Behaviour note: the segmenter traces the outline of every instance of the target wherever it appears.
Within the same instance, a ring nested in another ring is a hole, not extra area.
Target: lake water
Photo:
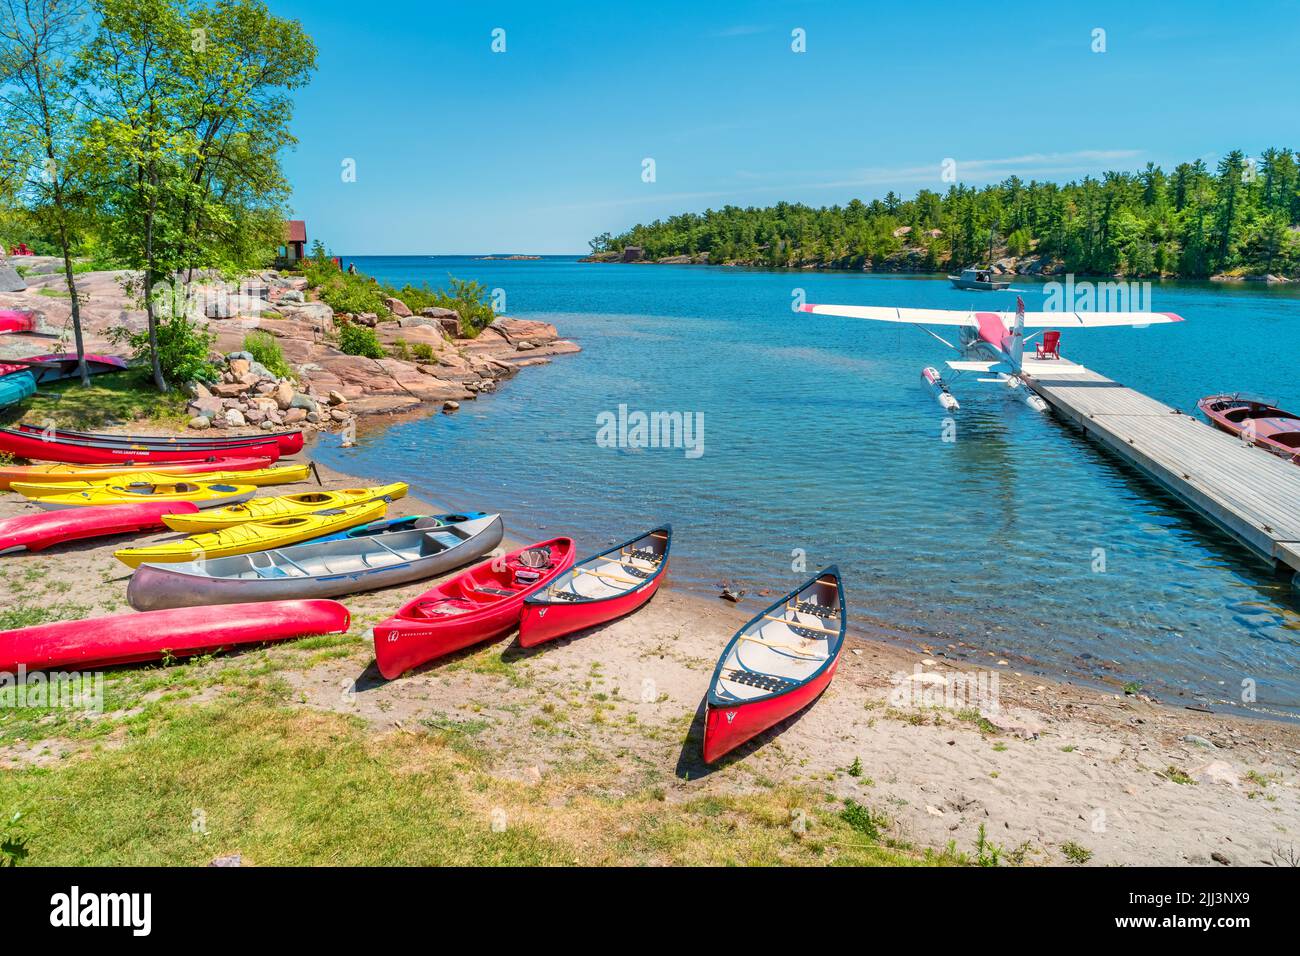
[[[411,483],[415,492],[455,507],[502,511],[515,538],[570,533],[590,552],[665,520],[674,523],[674,583],[716,595],[719,581],[780,594],[804,574],[793,568],[802,553],[809,569],[836,562],[844,573],[853,626],[942,650],[951,643],[980,661],[990,652],[1021,670],[1140,684],[1163,699],[1241,708],[1242,681],[1253,682],[1258,701],[1243,706],[1256,713],[1300,716],[1300,602],[1288,582],[1072,428],[966,376],[952,386],[962,404],[953,441],[944,441],[942,412],[919,380],[923,365],[941,366],[947,349],[915,328],[795,313],[790,304],[798,288],[813,302],[952,308],[1014,308],[1014,293],[963,293],[932,277],[757,271],[707,267],[596,265],[552,256],[539,261],[483,261],[465,257],[355,257],[359,269],[390,282],[444,284],[449,273],[505,291],[507,314],[552,322],[585,351],[524,372],[494,395],[463,404],[456,416],[437,415],[368,434],[351,450],[323,442],[317,457],[340,469]],[[1283,288],[1158,282],[1149,307],[1182,314],[1185,324],[1147,328],[1065,332],[1061,350],[1069,357],[1185,411],[1210,392],[1244,390],[1300,408],[1300,294]],[[597,424],[622,405],[630,411],[700,413],[703,420],[702,455],[682,449],[601,447]],[[1043,308],[1043,285],[1016,281],[1030,311]]]

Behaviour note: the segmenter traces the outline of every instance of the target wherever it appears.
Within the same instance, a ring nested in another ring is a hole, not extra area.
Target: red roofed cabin
[[[305,221],[301,220],[290,220],[286,222],[285,235],[285,242],[281,249],[281,258],[291,264],[301,260],[306,257],[306,245],[307,239]]]

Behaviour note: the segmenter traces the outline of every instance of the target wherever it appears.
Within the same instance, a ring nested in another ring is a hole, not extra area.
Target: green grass
[[[1069,862],[1081,865],[1088,862],[1092,858],[1093,852],[1071,841],[1060,845],[1061,852]]]
[[[123,422],[141,421],[161,427],[175,428],[183,424],[187,397],[177,388],[164,395],[156,392],[148,369],[139,368],[121,372],[95,376],[90,387],[84,389],[76,379],[41,385],[41,391],[53,394],[35,396],[0,413],[0,424],[24,420],[41,424],[52,422],[57,426],[84,429],[99,428],[112,421]]]
[[[254,331],[246,335],[243,341],[243,350],[253,355],[254,359],[279,378],[296,380],[297,377],[285,358],[281,346],[274,336],[264,331]]]

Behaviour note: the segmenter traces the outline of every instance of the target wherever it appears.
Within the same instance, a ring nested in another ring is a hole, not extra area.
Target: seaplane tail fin
[[[1008,345],[1008,351],[1013,363],[1018,369],[1022,362],[1024,343],[1025,313],[1023,299],[1018,295],[1016,301],[1017,308],[1014,323],[1011,330]]]

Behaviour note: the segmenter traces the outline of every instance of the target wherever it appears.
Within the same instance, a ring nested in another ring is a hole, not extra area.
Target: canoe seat
[[[836,609],[832,607],[805,601],[796,603],[795,610],[801,613],[807,613],[828,620],[837,617]]]
[[[627,556],[633,559],[640,559],[655,564],[659,562],[662,556],[651,549],[646,548],[632,550],[627,552]]]
[[[265,567],[254,567],[253,569],[260,578],[280,578],[289,576],[283,568],[274,565],[270,565]]]
[[[552,591],[551,596],[554,600],[567,601],[582,601],[589,599],[573,591],[562,590]]]
[[[745,670],[731,670],[723,674],[724,678],[733,682],[758,688],[771,693],[776,693],[798,686],[799,682],[778,677]]]

